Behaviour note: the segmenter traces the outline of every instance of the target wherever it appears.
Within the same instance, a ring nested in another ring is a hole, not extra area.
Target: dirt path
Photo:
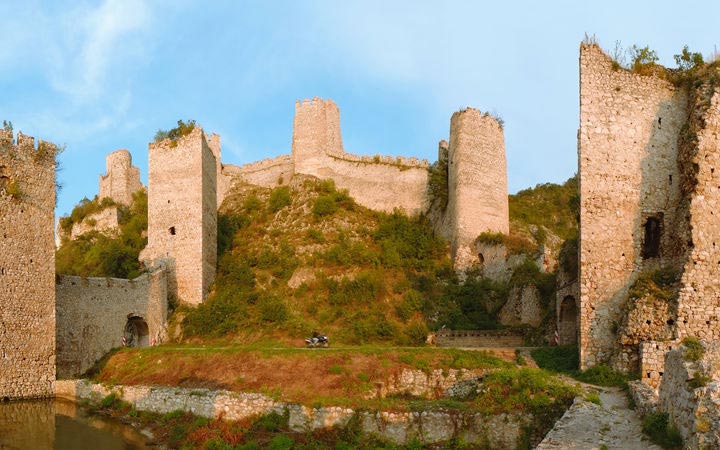
[[[605,448],[609,449],[638,450],[646,449],[661,450],[661,448],[650,442],[643,434],[641,428],[641,422],[637,414],[629,409],[625,393],[618,388],[600,388],[587,386],[591,390],[595,390],[599,395],[601,401],[600,405],[578,398],[575,402],[536,448],[540,450],[573,449],[596,449]]]

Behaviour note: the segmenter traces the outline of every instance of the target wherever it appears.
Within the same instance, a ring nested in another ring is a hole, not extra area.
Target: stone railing
[[[444,329],[436,332],[436,345],[443,347],[516,347],[522,346],[524,334],[520,331],[512,330],[450,330]]]

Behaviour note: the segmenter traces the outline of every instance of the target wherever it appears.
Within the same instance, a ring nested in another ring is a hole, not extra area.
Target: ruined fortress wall
[[[216,222],[217,218],[216,165],[214,156],[200,127],[195,127],[192,133],[178,140],[175,147],[169,139],[149,144],[148,230],[148,246],[141,252],[140,259],[151,263],[161,261],[168,266],[168,293],[182,302],[195,305],[203,301],[214,278],[216,257]]]
[[[693,336],[705,339],[720,339],[720,284],[717,279],[720,265],[720,88],[705,94],[708,98],[702,98],[703,92],[697,102],[706,108],[697,137],[697,148],[691,164],[696,168],[695,188],[691,195],[689,208],[691,240],[692,244],[689,257],[686,261],[681,281],[682,287],[678,302],[677,337]],[[703,105],[709,99],[709,106]]]
[[[132,317],[142,318],[147,324],[150,340],[159,343],[164,337],[167,312],[167,284],[165,270],[159,269],[132,280],[109,278],[88,278],[73,276],[58,276],[56,284],[57,306],[57,378],[71,378],[80,376],[111,349],[122,346],[122,339],[128,319]]]
[[[119,229],[119,212],[117,207],[112,206],[104,209],[96,213],[87,216],[79,223],[74,223],[71,232],[70,239],[74,240],[81,235],[91,231],[96,231],[103,232],[107,234],[111,233]]]
[[[250,184],[269,188],[273,188],[280,185],[286,185],[290,182],[295,171],[294,163],[290,155],[284,155],[273,158],[269,158],[241,166],[229,165],[230,164],[223,165],[221,174],[218,178],[218,206],[220,206],[232,185],[238,182],[245,182]]]
[[[480,233],[487,231],[507,234],[509,230],[509,219],[506,158],[502,126],[496,119],[473,108],[454,113],[451,120],[450,137],[448,153],[448,184],[449,198],[447,209],[455,266],[462,269],[478,262],[478,257],[473,247],[475,240]]]
[[[55,379],[55,292],[54,287],[55,265],[54,255],[55,159],[55,147],[41,141],[35,150],[33,138],[19,134],[14,146],[12,132],[0,130],[0,398],[53,396],[53,383]]]
[[[644,267],[642,245],[645,221],[649,215],[662,215],[663,226],[669,226],[676,221],[674,214],[680,197],[679,187],[680,179],[677,163],[677,143],[680,130],[686,119],[686,94],[678,91],[668,82],[651,76],[640,76],[621,69],[615,70],[609,57],[596,45],[582,45],[580,53],[580,127],[578,139],[581,201],[580,212],[580,355],[582,368],[608,361],[614,349],[613,323],[620,322],[623,303],[637,271]],[[672,233],[664,233],[660,250],[660,259],[671,253]]]
[[[100,175],[99,182],[99,199],[108,197],[121,204],[128,205],[132,204],[132,194],[142,188],[139,169],[132,165],[132,157],[128,150],[123,149],[112,152],[106,156],[106,175]]]
[[[338,188],[348,190],[350,195],[360,204],[371,209],[390,212],[397,208],[410,215],[416,215],[426,210],[428,173],[427,168],[422,166],[400,166],[389,163],[382,163],[355,161],[334,157],[327,158],[314,160],[322,163],[308,172],[304,172],[318,177],[322,179],[333,179]]]

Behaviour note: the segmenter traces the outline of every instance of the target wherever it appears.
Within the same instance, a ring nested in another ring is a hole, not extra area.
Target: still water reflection
[[[0,403],[0,449],[36,450],[53,449],[71,450],[96,449],[120,450],[145,449],[147,439],[130,426],[106,419],[87,415],[85,411],[74,403],[60,400],[35,400]]]

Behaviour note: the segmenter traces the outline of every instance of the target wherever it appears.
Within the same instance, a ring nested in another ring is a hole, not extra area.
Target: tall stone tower
[[[509,233],[509,217],[506,161],[504,139],[502,126],[496,119],[471,107],[452,114],[448,155],[448,192],[447,221],[449,225],[454,264],[457,271],[470,267],[478,262],[479,258],[474,248],[475,240],[481,232],[499,232],[505,234]]]
[[[0,130],[0,398],[52,396],[55,377],[55,252],[53,233],[55,198],[55,146],[41,141],[36,150],[33,138],[18,133],[16,146],[11,131]]]
[[[106,156],[106,175],[100,175],[99,184],[100,191],[99,196],[100,199],[108,197],[121,204],[128,205],[132,202],[132,194],[142,188],[139,169],[132,165],[132,158],[130,152],[124,149],[120,149],[111,153]]]
[[[312,100],[296,101],[293,129],[292,144],[292,154],[295,164],[295,168],[298,173],[314,174],[316,168],[325,155],[340,155],[344,153],[340,128],[340,114],[337,105],[331,100],[323,100],[317,97]]]
[[[175,141],[169,139],[149,144],[148,229],[148,244],[139,257],[148,264],[165,263],[168,268],[168,293],[184,303],[194,305],[202,303],[206,297],[215,276],[217,257],[217,161],[202,129],[196,126],[190,134]]]

